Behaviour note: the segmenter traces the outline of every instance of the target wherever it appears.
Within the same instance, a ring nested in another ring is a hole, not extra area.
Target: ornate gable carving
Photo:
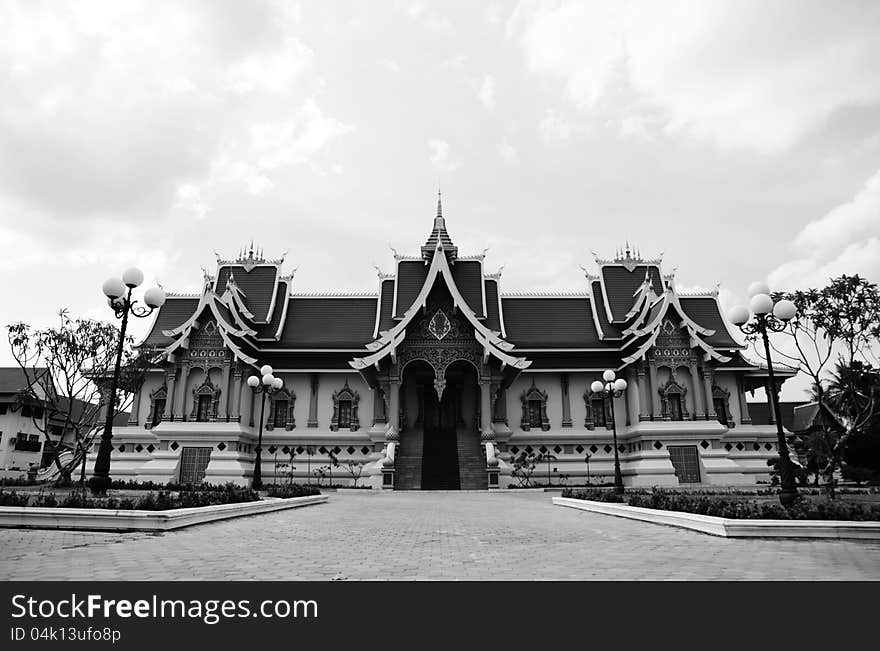
[[[697,363],[698,359],[691,345],[690,335],[686,331],[675,324],[668,315],[663,321],[653,348],[653,362],[659,366],[665,366],[674,369],[681,365],[691,366]]]

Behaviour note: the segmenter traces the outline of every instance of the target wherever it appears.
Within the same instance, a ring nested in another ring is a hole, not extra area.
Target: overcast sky
[[[649,256],[661,253],[683,288],[721,286],[725,303],[741,300],[750,281],[767,278],[776,290],[818,284],[843,271],[880,279],[880,2],[795,1],[675,2],[281,2],[245,1],[51,2],[0,0],[0,272],[4,281],[0,320],[47,324],[62,305],[78,316],[110,317],[99,287],[104,279],[133,264],[171,291],[197,290],[202,266],[214,269],[214,250],[229,258],[253,238],[271,258],[287,250],[288,268],[298,267],[295,290],[375,290],[376,266],[392,271],[390,246],[413,254],[429,233],[440,183],[449,232],[464,254],[488,248],[487,271],[504,266],[504,290],[585,289],[581,264],[593,267],[592,250],[608,258],[627,239]],[[0,364],[11,361],[3,345]]]

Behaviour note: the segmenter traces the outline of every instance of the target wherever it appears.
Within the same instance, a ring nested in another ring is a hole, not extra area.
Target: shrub
[[[663,510],[676,511],[734,519],[772,519],[880,521],[880,505],[849,503],[838,501],[813,501],[803,497],[787,508],[776,502],[760,503],[754,500],[741,500],[705,493],[684,493],[656,488],[651,491],[639,490],[629,491],[622,496],[609,491],[564,491],[562,496],[604,502],[624,502],[630,506]]]
[[[272,486],[268,488],[267,493],[268,497],[285,498],[289,498],[316,495],[320,495],[320,490],[315,486],[299,484],[289,484],[285,485]]]
[[[14,491],[6,491],[0,488],[0,506],[27,506],[29,499],[27,495],[20,495]]]

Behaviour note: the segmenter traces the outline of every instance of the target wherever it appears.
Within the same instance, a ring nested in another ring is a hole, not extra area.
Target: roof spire
[[[437,211],[435,219],[434,228],[436,229],[438,228],[445,229],[445,221],[442,214],[442,197],[440,188],[438,187]]]

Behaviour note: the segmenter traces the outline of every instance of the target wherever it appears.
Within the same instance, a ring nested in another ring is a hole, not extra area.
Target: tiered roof
[[[596,259],[598,273],[586,273],[585,286],[581,292],[506,294],[501,290],[501,273],[487,274],[484,269],[484,255],[460,256],[447,229],[439,196],[432,230],[416,258],[395,254],[394,274],[379,273],[377,294],[294,294],[293,273],[283,274],[284,257],[269,261],[252,245],[230,261],[218,258],[216,274],[207,275],[199,296],[168,296],[143,344],[156,347],[166,355],[188,346],[190,331],[201,320],[214,319],[225,342],[239,359],[253,365],[268,363],[280,369],[343,370],[374,362],[374,356],[399,342],[412,315],[421,308],[433,284],[442,278],[462,314],[472,322],[478,340],[504,363],[534,370],[620,368],[643,357],[659,335],[663,323],[669,319],[685,331],[704,358],[721,365],[746,364],[735,352],[742,347],[734,338],[720,310],[717,291],[682,295],[674,288],[674,275],[663,273],[660,259],[645,259],[628,246],[611,260]]]

